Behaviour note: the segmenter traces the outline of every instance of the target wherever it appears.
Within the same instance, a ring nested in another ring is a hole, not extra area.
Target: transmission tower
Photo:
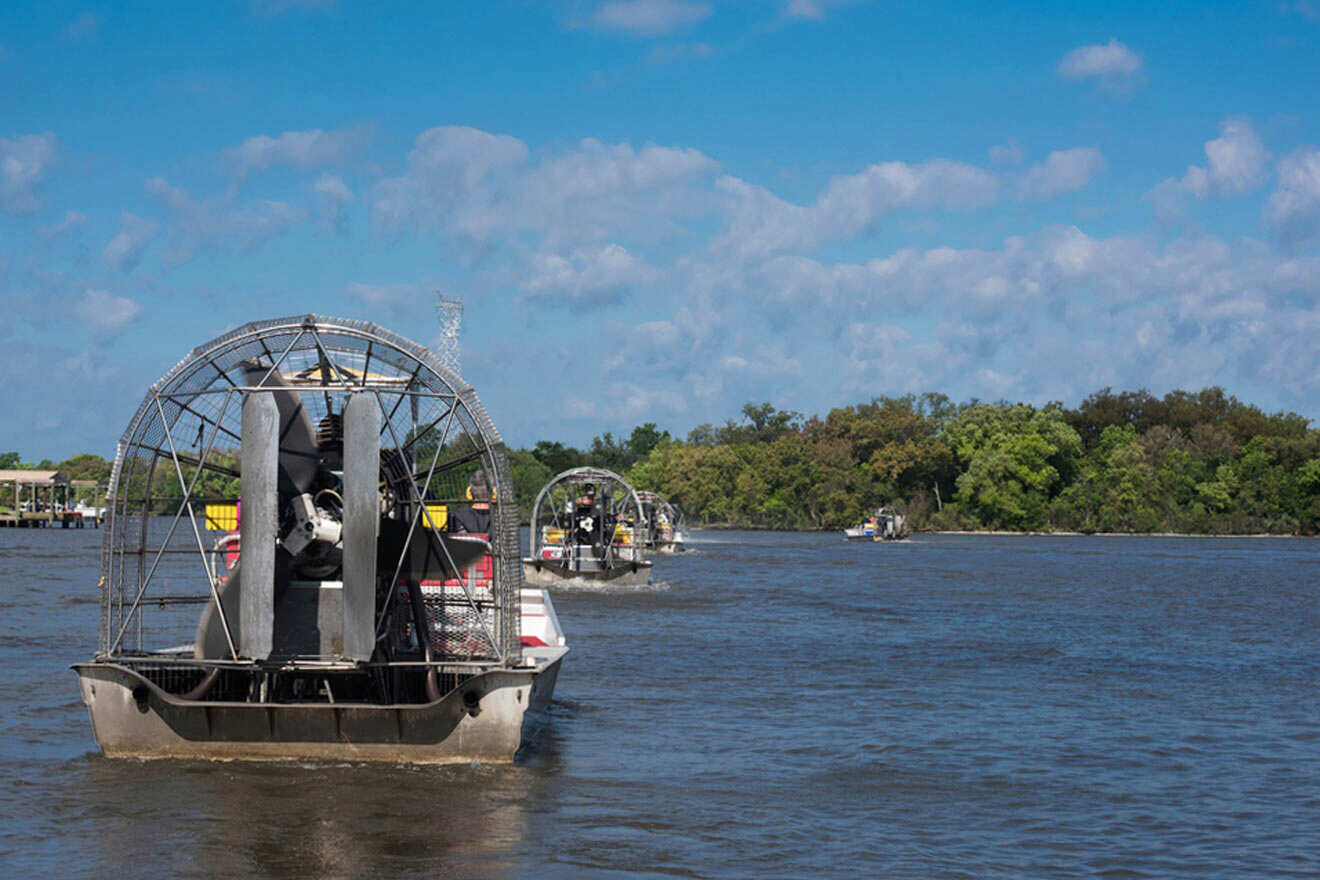
[[[441,293],[438,297],[437,307],[441,332],[437,353],[442,364],[461,376],[460,341],[463,307],[461,299],[447,300]]]

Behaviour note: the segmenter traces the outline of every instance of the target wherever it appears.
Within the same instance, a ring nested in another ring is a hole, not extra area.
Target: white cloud
[[[324,172],[311,187],[317,193],[320,205],[320,218],[323,225],[336,226],[341,222],[343,208],[354,200],[354,195],[342,178]]]
[[[164,257],[167,263],[177,265],[191,259],[203,248],[216,248],[240,252],[251,250],[305,220],[307,215],[302,209],[284,202],[269,200],[259,200],[237,206],[230,196],[199,201],[184,189],[169,183],[164,178],[156,177],[146,181],[146,191],[167,205],[171,215],[168,227],[169,248]]]
[[[1045,200],[1083,188],[1097,174],[1105,169],[1106,161],[1100,150],[1090,147],[1051,152],[1045,161],[1029,168],[1018,181],[1019,197],[1028,200]]]
[[[231,212],[221,218],[223,235],[230,237],[240,251],[249,250],[303,221],[306,215],[302,209],[283,202],[272,200],[259,200]]]
[[[611,243],[598,248],[578,248],[566,257],[553,253],[539,253],[534,255],[521,286],[524,291],[535,296],[559,297],[577,306],[588,304],[605,304],[619,301],[630,288],[656,280],[660,273],[618,245]]]
[[[995,164],[1005,164],[1016,165],[1021,163],[1025,157],[1025,153],[1015,139],[1010,138],[1006,145],[995,145],[990,147],[989,152],[990,161]]]
[[[1208,163],[1205,168],[1190,166],[1182,181],[1182,187],[1199,199],[1208,198],[1212,193],[1243,194],[1262,184],[1269,154],[1249,121],[1243,118],[1228,118],[1220,123],[1220,137],[1206,143],[1205,148]]]
[[[403,175],[380,183],[372,193],[373,215],[386,231],[431,231],[479,255],[474,272],[495,288],[522,293],[518,321],[553,321],[545,307],[554,302],[573,303],[595,332],[629,339],[628,352],[603,358],[598,377],[580,387],[578,417],[600,423],[603,400],[620,413],[637,401],[663,408],[662,392],[684,394],[695,420],[722,419],[745,400],[765,395],[805,410],[824,387],[839,395],[935,390],[964,395],[1075,399],[1101,386],[1196,386],[1282,374],[1282,361],[1251,356],[1254,347],[1275,342],[1301,364],[1320,366],[1297,337],[1320,281],[1320,262],[1283,261],[1262,242],[1193,238],[1162,244],[1146,238],[1099,238],[1067,225],[1007,238],[997,247],[911,247],[851,260],[825,261],[835,242],[853,241],[847,251],[866,254],[859,238],[897,213],[920,220],[933,211],[970,211],[1009,198],[1045,199],[1086,186],[1107,164],[1099,150],[1089,146],[1043,154],[1041,162],[998,174],[954,161],[882,162],[829,180],[800,204],[747,180],[717,173],[717,163],[697,151],[586,142],[540,154],[515,138],[468,129],[442,128],[419,135]],[[1236,152],[1207,148],[1207,164],[1228,188],[1250,178]],[[581,306],[621,303],[638,326],[625,325],[618,310],[595,316]],[[551,366],[546,382],[562,382],[570,373]],[[794,344],[774,347],[789,332]]]
[[[1232,117],[1220,121],[1220,137],[1206,142],[1204,149],[1207,159],[1206,166],[1189,166],[1182,178],[1167,178],[1144,195],[1153,202],[1158,213],[1165,222],[1175,220],[1182,213],[1184,201],[1188,195],[1201,201],[1216,196],[1242,195],[1256,189],[1265,181],[1270,155],[1248,118]]]
[[[110,335],[119,332],[139,314],[141,308],[134,300],[105,291],[88,288],[75,307],[75,312],[94,332]]]
[[[1136,83],[1142,72],[1142,61],[1140,56],[1112,37],[1107,44],[1086,45],[1073,49],[1063,56],[1057,68],[1058,73],[1066,78],[1077,79],[1091,78],[1097,81],[1104,87],[1112,91],[1123,91]]]
[[[11,140],[0,138],[0,209],[11,215],[21,215],[35,213],[44,205],[35,192],[56,160],[57,148],[56,137],[50,133],[17,136]]]
[[[543,247],[553,250],[585,242],[598,242],[626,231],[655,237],[674,231],[674,218],[695,210],[693,184],[716,165],[697,151],[647,145],[638,151],[627,144],[607,145],[588,138],[574,149],[531,164],[527,145],[515,138],[462,127],[441,127],[420,134],[410,155],[405,175],[382,181],[375,189],[372,214],[378,228],[389,233],[413,227],[443,231],[479,250],[523,230],[541,234]]]
[[[362,129],[351,128],[328,131],[317,129],[302,131],[287,131],[274,138],[264,135],[252,136],[236,146],[228,148],[222,152],[222,158],[233,170],[237,178],[242,180],[252,173],[276,166],[290,166],[304,171],[342,163],[360,148],[365,138]]]
[[[930,384],[934,378],[965,367],[967,357],[956,354],[937,342],[919,340],[901,326],[885,323],[856,322],[848,325],[842,336],[843,382],[851,388],[883,389],[887,393],[921,393],[937,386]]]
[[[143,250],[156,237],[157,223],[126,212],[121,215],[120,228],[102,250],[102,259],[111,270],[130,269],[135,265]]]
[[[933,207],[951,210],[971,210],[991,204],[997,196],[999,181],[986,171],[957,162],[938,159],[915,165],[895,161],[874,165],[857,174],[832,178],[813,205],[802,207],[781,200],[765,189],[733,177],[721,177],[717,182],[727,224],[711,243],[714,250],[726,250],[749,257],[791,250],[811,250],[828,240],[847,239],[866,231],[884,215],[905,207]]]
[[[1282,260],[1257,241],[1230,245],[1213,238],[1177,240],[1163,247],[1137,239],[1091,237],[1072,227],[1062,227],[1008,240],[997,250],[940,248],[903,250],[860,264],[824,264],[797,256],[777,257],[758,266],[721,297],[706,321],[723,327],[751,326],[762,316],[774,324],[782,315],[804,352],[836,351],[838,380],[852,393],[871,393],[941,389],[956,394],[1034,394],[1036,399],[1073,399],[1100,386],[1195,387],[1232,381],[1287,382],[1287,394],[1305,394],[1305,377],[1320,367],[1320,349],[1308,342],[1305,328],[1320,325],[1320,317],[1299,293],[1320,293],[1320,259]],[[750,343],[720,337],[692,356],[696,361],[746,358]],[[1276,350],[1288,351],[1292,373]]]
[[[526,163],[528,151],[524,142],[510,136],[492,134],[468,127],[446,126],[429,129],[418,136],[408,156],[408,171],[404,176],[383,181],[376,188],[373,213],[377,226],[388,231],[397,230],[408,224],[467,227],[469,233],[478,225],[493,225],[459,217],[459,213],[484,214],[492,202],[501,202],[516,195],[509,185],[509,178]]]
[[[1305,244],[1320,237],[1320,149],[1305,147],[1297,150],[1279,162],[1277,172],[1277,187],[1270,197],[1265,208],[1265,217],[1268,223],[1291,244]]]
[[[681,415],[688,411],[687,395],[679,390],[668,388],[648,388],[636,383],[620,381],[606,386],[599,397],[585,397],[569,394],[560,404],[563,417],[573,420],[598,421],[601,417],[602,412],[608,412],[612,420],[622,424],[644,420],[654,422],[659,414]]]
[[[591,16],[590,23],[597,30],[619,32],[638,37],[659,37],[699,22],[710,16],[712,10],[710,4],[681,0],[616,0],[599,5]]]
[[[49,239],[60,235],[67,231],[80,227],[86,222],[87,216],[79,211],[67,210],[63,218],[57,223],[41,227],[38,234],[44,239]]]
[[[96,37],[103,20],[99,14],[91,11],[84,11],[77,16],[67,29],[67,35],[74,40],[91,39]]]

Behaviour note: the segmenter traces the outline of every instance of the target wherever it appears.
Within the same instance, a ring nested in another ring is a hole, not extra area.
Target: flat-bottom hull
[[[649,584],[652,562],[622,563],[608,569],[596,570],[572,570],[552,561],[540,561],[533,559],[522,559],[524,583],[537,586],[553,586],[574,580],[586,580],[621,586],[633,586]]]
[[[543,649],[535,667],[487,670],[472,677],[441,699],[427,704],[377,705],[346,703],[252,703],[189,701],[165,692],[127,666],[107,661],[75,665],[98,745],[107,757],[228,759],[239,760],[325,759],[417,763],[442,763],[471,761],[509,762],[543,724],[566,648]]]

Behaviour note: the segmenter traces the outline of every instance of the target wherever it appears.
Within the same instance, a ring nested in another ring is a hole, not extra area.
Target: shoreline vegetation
[[[697,426],[682,440],[650,423],[636,426],[627,437],[598,436],[587,449],[542,440],[529,448],[507,450],[522,514],[526,519],[536,492],[559,472],[587,464],[620,472],[638,490],[658,491],[685,512],[688,527],[834,532],[855,524],[880,504],[893,504],[919,533],[1161,536],[1311,536],[1320,533],[1320,431],[1292,412],[1269,414],[1215,387],[1155,396],[1146,390],[1115,392],[1105,387],[1070,409],[1057,401],[1041,406],[1004,401],[955,403],[942,393],[890,397],[833,409],[823,417],[747,403],[736,420]],[[87,452],[66,461],[23,465],[17,453],[0,453],[0,466],[58,469],[73,479],[109,479],[110,462]],[[217,499],[237,496],[238,479],[209,471],[201,476],[201,492]],[[218,452],[217,459],[237,459],[237,450]],[[172,472],[162,478],[181,495]]]
[[[911,536],[922,535],[936,535],[984,537],[1082,537],[1113,538],[1177,538],[1200,539],[1241,538],[1284,539],[1316,539],[1320,534],[1305,535],[1281,533],[1198,533],[1176,532],[1108,532],[1007,530],[975,529],[963,530],[927,529],[913,532]],[[806,532],[832,534],[837,530],[784,529],[715,523],[703,523],[698,528],[703,531],[737,531],[802,533]]]

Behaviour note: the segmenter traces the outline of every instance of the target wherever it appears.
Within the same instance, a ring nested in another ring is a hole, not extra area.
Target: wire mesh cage
[[[637,491],[637,496],[641,505],[646,529],[645,538],[648,547],[655,547],[673,543],[681,534],[684,524],[684,518],[681,510],[659,494],[651,491]]]
[[[582,467],[562,472],[543,487],[534,502],[531,521],[532,558],[544,562],[558,562],[572,568],[591,567],[609,568],[622,563],[641,563],[644,559],[646,522],[641,501],[632,486],[619,474],[602,468]]]
[[[249,323],[198,347],[150,387],[118,444],[109,493],[100,567],[100,657],[155,663],[187,659],[213,666],[244,663],[221,594],[243,560],[241,532],[245,401],[254,395],[275,395],[282,411],[294,406],[309,428],[301,449],[285,436],[291,430],[282,423],[279,445],[281,493],[289,471],[306,470],[306,482],[282,496],[276,533],[268,537],[287,550],[280,563],[285,597],[308,583],[318,584],[322,616],[341,564],[334,539],[343,512],[344,422],[350,399],[365,398],[379,415],[379,530],[402,536],[392,547],[382,538],[376,609],[377,648],[368,666],[404,662],[453,660],[513,664],[520,658],[520,570],[517,508],[504,444],[472,388],[426,348],[367,322],[308,315]],[[343,661],[343,647],[322,633],[320,642],[286,649],[280,663]],[[449,560],[440,575],[408,579],[418,538]],[[221,621],[222,651],[203,653],[199,613],[215,612]],[[450,540],[455,524],[480,507],[484,524]],[[293,529],[305,527],[316,539],[304,544]],[[180,687],[196,674],[178,671]]]

